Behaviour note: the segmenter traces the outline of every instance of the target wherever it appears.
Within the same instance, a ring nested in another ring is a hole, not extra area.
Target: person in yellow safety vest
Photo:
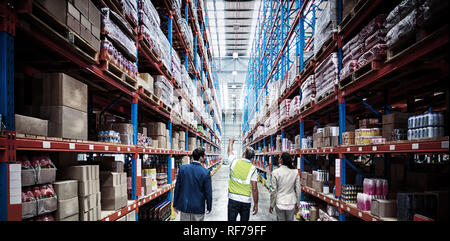
[[[228,221],[236,221],[238,214],[240,215],[240,221],[248,221],[250,216],[251,202],[253,195],[253,215],[256,215],[258,211],[258,199],[257,176],[256,168],[250,161],[255,155],[255,151],[250,147],[245,150],[242,158],[237,158],[233,153],[234,138],[229,139],[228,151],[229,161],[231,161],[230,166],[228,189],[228,195],[229,199],[228,206]]]

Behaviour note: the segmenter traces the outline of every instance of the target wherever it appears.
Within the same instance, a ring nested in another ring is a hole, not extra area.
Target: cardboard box
[[[323,186],[324,182],[322,181],[318,181],[314,180],[312,181],[312,185],[313,189],[317,192],[321,192],[319,193],[323,192]]]
[[[57,169],[55,168],[43,168],[36,172],[36,183],[38,184],[42,184],[53,183],[56,179],[56,173]]]
[[[49,125],[48,120],[45,120],[32,117],[15,114],[15,129],[17,133],[34,135],[43,136],[47,136],[48,134],[48,127]]]
[[[58,196],[58,201],[71,199],[77,197],[78,195],[78,181],[76,180],[68,180],[64,181],[60,181],[53,183],[53,186],[57,196]]]
[[[330,136],[331,142],[331,147],[335,147],[339,146],[339,137],[337,136],[332,136],[331,138]]]
[[[118,172],[123,172],[124,170],[124,163],[120,161],[116,161],[114,156],[102,156],[100,157],[96,157],[94,161],[99,162],[100,169],[101,171]]]
[[[49,74],[46,73],[42,74],[35,74],[34,77],[37,78],[42,78],[44,90],[43,95],[43,106],[66,106],[83,112],[87,112],[87,99],[88,89],[87,85],[72,77],[66,74],[62,73],[51,73]]]
[[[41,113],[42,117],[49,120],[49,125],[48,132],[49,136],[53,137],[57,137],[71,139],[83,140],[87,140],[88,131],[87,114],[86,112],[80,111],[69,107],[63,106],[41,106]]]
[[[166,149],[167,147],[167,141],[165,136],[153,136],[153,138],[152,136],[153,140],[157,140],[158,144],[158,148]]]
[[[155,139],[152,139],[152,143],[151,147],[154,148],[159,148],[159,141]]]
[[[408,119],[411,115],[412,114],[408,113],[395,112],[390,114],[382,116],[382,124],[384,125],[389,124],[393,124],[394,128],[407,128],[408,126]]]
[[[120,136],[121,144],[126,145],[133,145],[133,135],[131,134],[120,134]]]
[[[71,180],[86,181],[90,179],[89,165],[80,165],[79,166],[75,166],[67,167],[61,169],[62,176],[67,180]]]
[[[322,146],[325,147],[331,147],[331,137],[323,137],[323,141]]]
[[[313,188],[313,178],[312,174],[308,173],[307,172],[306,186],[311,187],[309,188]]]
[[[48,11],[61,22],[61,23],[66,24],[66,19],[67,5],[66,1],[56,0],[38,0],[39,3]]]
[[[114,186],[105,186],[101,187],[101,193],[102,199],[116,199],[127,195],[127,184],[120,184],[122,185]]]
[[[152,177],[148,176],[146,177],[141,177],[141,186],[145,187],[146,186],[151,186],[152,184]]]
[[[136,221],[136,213],[134,209],[133,211],[129,212],[126,216],[126,220],[129,221]]]
[[[89,4],[90,0],[74,0],[74,5],[80,12],[80,13],[86,17],[90,16],[89,15]]]
[[[166,136],[167,133],[166,124],[162,122],[153,122],[148,124],[150,124],[150,127],[147,126],[149,132],[150,131],[150,136]]]
[[[85,197],[90,195],[93,194],[92,185],[90,180],[83,180],[78,182],[78,195],[81,199],[81,197]]]
[[[90,43],[94,49],[98,52],[100,51],[101,43],[100,39],[99,41],[100,36],[99,34],[101,33],[96,34],[92,33],[91,36],[91,41]],[[93,33],[95,31],[97,31],[93,29]]]
[[[89,20],[92,24],[94,26],[97,28],[100,28],[101,26],[101,15],[100,11],[95,5],[92,1],[89,1]]]
[[[97,205],[97,197],[98,197],[97,193],[95,193],[84,197],[80,197],[78,198],[79,204],[79,212],[82,213],[87,212],[91,209],[95,208]]]
[[[432,219],[436,219],[437,215],[437,202],[436,195],[432,194],[418,193],[397,193],[397,219],[400,221],[413,221],[414,214],[418,214]]]
[[[112,210],[116,210],[123,207],[127,205],[127,195],[125,195],[125,196],[113,199],[106,199],[102,197],[101,202],[102,210],[108,210],[106,211]]]
[[[118,186],[122,184],[126,184],[126,174],[125,172],[121,173],[109,172],[103,172],[102,170],[100,177],[100,186],[103,187],[113,187]],[[142,179],[143,181],[145,177],[142,177]]]
[[[146,136],[147,136],[147,128],[145,127],[138,127],[138,133],[140,133]]]
[[[64,200],[58,200],[57,206],[57,210],[55,214],[55,219],[58,220],[62,220],[77,214],[79,213],[79,206],[78,197],[68,199]]]
[[[22,169],[21,172],[21,186],[31,186],[36,184],[36,174],[35,169]]]
[[[46,213],[50,213],[57,210],[57,206],[58,202],[57,197],[53,197],[49,198],[41,199],[37,200],[37,215],[46,214]]]
[[[77,213],[69,217],[63,218],[65,219],[56,220],[59,221],[79,221],[79,213]]]
[[[386,217],[389,218],[395,218],[397,215],[397,201],[395,200],[381,200],[375,199],[371,201],[371,214],[382,218]]]
[[[87,42],[92,45],[91,43],[92,41],[92,35],[91,30],[82,25],[80,27],[80,34],[81,38],[85,40]]]

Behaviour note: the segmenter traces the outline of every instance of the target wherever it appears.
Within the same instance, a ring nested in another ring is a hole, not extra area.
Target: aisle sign
[[[47,141],[43,141],[43,148],[46,149],[50,149],[51,147],[51,143]]]
[[[341,164],[341,159],[336,159],[335,162],[335,177],[340,177],[340,170],[341,172],[340,168]]]
[[[297,169],[301,169],[300,165],[301,161],[299,160],[302,158],[298,157],[297,160]]]
[[[139,158],[138,157],[136,165],[137,169],[136,172],[137,170],[137,176],[140,177],[141,175],[141,159]]]

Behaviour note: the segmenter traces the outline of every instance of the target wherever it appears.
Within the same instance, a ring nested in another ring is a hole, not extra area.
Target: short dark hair
[[[289,168],[291,169],[295,169],[294,167],[292,158],[290,154],[286,152],[283,152],[281,156],[282,162],[283,160],[283,165],[285,165]]]
[[[250,160],[255,156],[255,152],[253,148],[249,147],[245,149],[244,156],[246,159]]]
[[[197,148],[193,151],[192,155],[194,160],[197,161],[201,158],[199,157],[205,156],[205,149],[203,148]]]

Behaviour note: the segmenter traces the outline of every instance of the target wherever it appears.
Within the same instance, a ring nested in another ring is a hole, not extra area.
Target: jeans
[[[229,199],[228,206],[228,221],[235,221],[237,220],[237,216],[239,213],[240,217],[240,221],[249,221],[251,203],[245,203]]]
[[[204,221],[204,214],[195,214],[180,212],[180,221]]]
[[[278,221],[294,221],[295,211],[295,209],[289,210],[281,210],[277,207],[276,206],[277,220]]]

